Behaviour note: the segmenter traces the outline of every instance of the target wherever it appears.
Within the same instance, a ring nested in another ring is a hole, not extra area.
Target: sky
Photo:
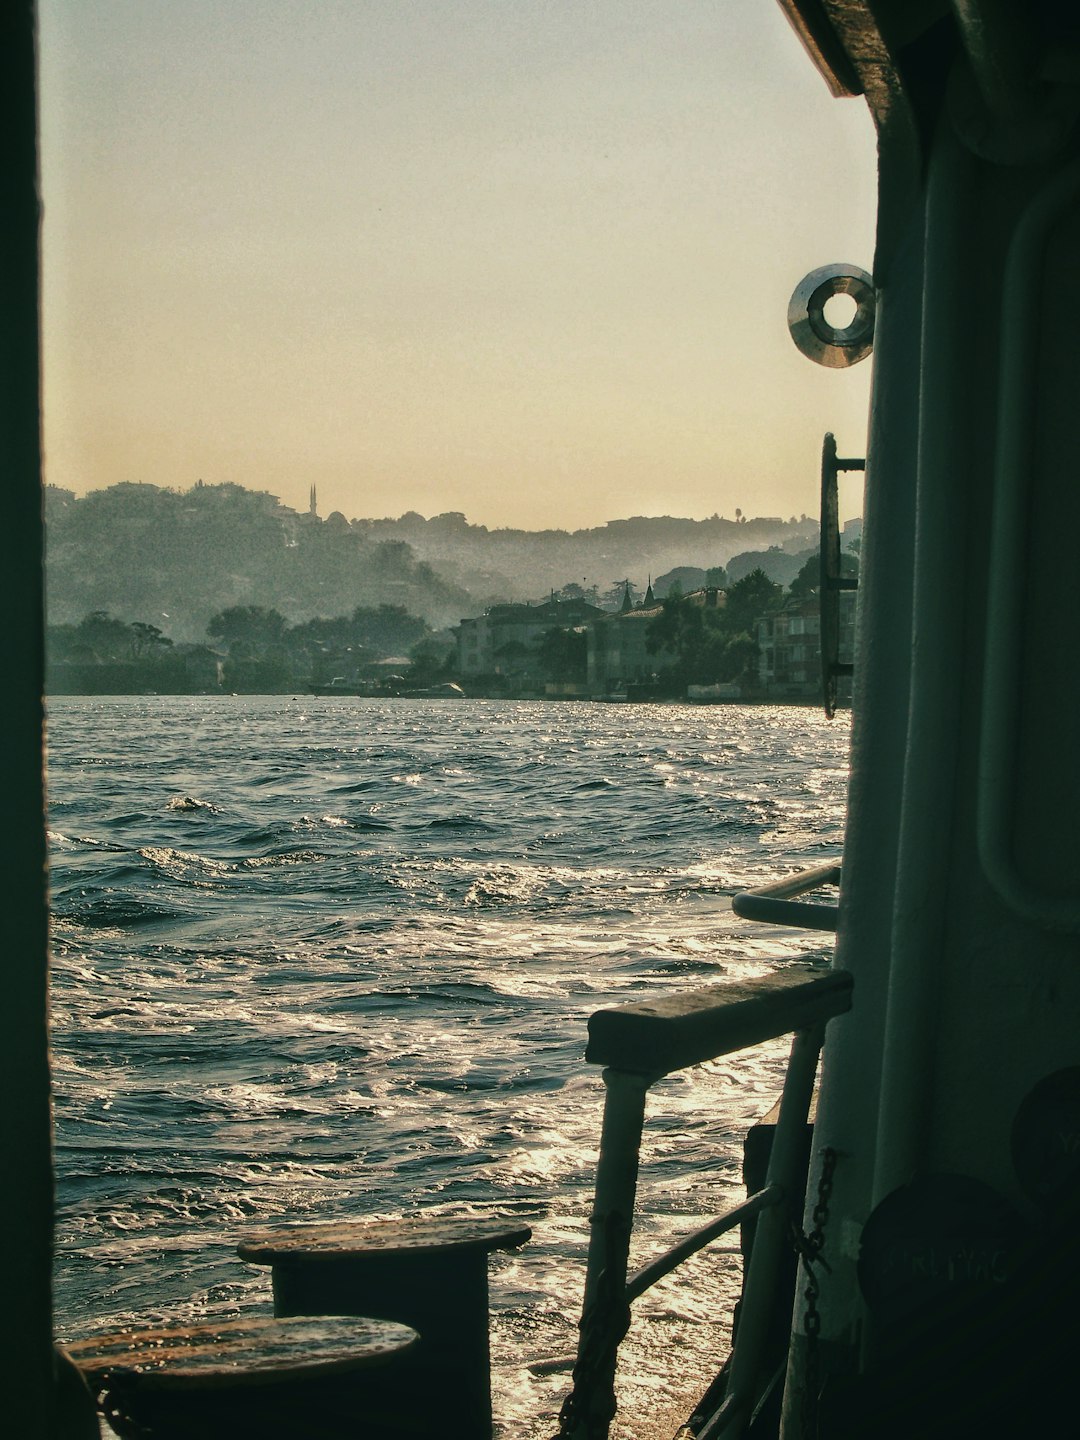
[[[315,484],[319,511],[363,518],[458,511],[487,526],[579,528],[633,515],[788,515],[816,512],[821,436],[832,429],[843,453],[863,454],[871,363],[829,371],[800,356],[786,330],[787,299],[807,271],[838,260],[872,268],[875,172],[873,127],[861,99],[833,100],[773,0],[89,0],[40,0],[46,480],[77,492],[133,481],[186,489],[200,479],[269,491],[302,510]],[[840,497],[844,517],[862,512],[854,479]]]

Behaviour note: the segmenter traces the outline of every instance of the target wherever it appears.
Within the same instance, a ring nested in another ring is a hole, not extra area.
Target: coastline
[[[413,690],[362,692],[322,687],[299,690],[291,687],[275,690],[262,689],[254,691],[199,688],[184,689],[76,688],[49,686],[45,692],[45,701],[56,698],[115,699],[173,698],[231,699],[236,698],[278,698],[385,702],[389,700],[468,700],[581,704],[715,707],[720,706],[765,706],[818,708],[821,704],[820,694],[782,695],[748,694],[736,697],[709,698],[609,695],[550,695],[528,692],[497,694],[462,694],[433,693],[438,687]],[[837,709],[850,709],[850,702],[841,701]]]

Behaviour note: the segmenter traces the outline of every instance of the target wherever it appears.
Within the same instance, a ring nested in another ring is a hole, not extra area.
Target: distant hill
[[[185,491],[129,482],[77,497],[70,491],[46,487],[48,617],[52,624],[73,623],[92,612],[105,611],[128,623],[139,620],[159,627],[174,641],[202,641],[209,617],[233,605],[275,608],[290,623],[351,613],[358,606],[398,605],[439,629],[499,601],[534,600],[570,586],[606,598],[628,579],[642,593],[649,579],[684,566],[705,572],[726,567],[733,582],[732,557],[765,554],[769,576],[787,583],[817,540],[818,524],[808,519],[633,517],[578,531],[489,529],[454,511],[427,519],[413,511],[395,519],[349,519],[337,512],[325,518],[296,512],[272,495],[231,484],[199,485]]]
[[[785,521],[777,517],[736,520],[715,515],[703,520],[669,517],[632,517],[577,531],[496,529],[470,524],[459,511],[426,519],[413,511],[395,520],[359,521],[373,538],[402,540],[442,575],[482,600],[525,600],[574,584],[603,593],[626,577],[643,591],[649,578],[683,566],[703,570],[726,566],[730,557],[752,547],[764,551],[774,546],[786,553],[798,553],[817,543],[818,523],[805,517]]]
[[[734,583],[759,568],[775,583],[788,587],[807,561],[818,553],[816,545],[793,553],[779,547],[771,547],[764,551],[747,551],[731,557],[727,565],[729,580]]]
[[[439,628],[453,622],[472,604],[470,594],[440,576],[399,539],[376,539],[338,515],[324,521],[292,511],[271,495],[234,485],[199,485],[184,493],[150,485],[122,484],[81,497],[52,486],[46,489],[47,601],[50,624],[74,622],[93,611],[106,611],[125,622],[144,621],[158,626],[174,641],[201,641],[210,616],[234,605],[256,605],[276,609],[290,622],[351,613],[357,606],[399,605]]]
[[[661,599],[676,591],[684,596],[698,590],[711,586],[726,588],[728,584],[728,577],[726,569],[720,565],[706,569],[695,566],[683,565],[654,578],[652,582],[654,597]]]

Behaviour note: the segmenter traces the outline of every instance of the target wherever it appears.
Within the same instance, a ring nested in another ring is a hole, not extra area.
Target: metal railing
[[[769,884],[734,895],[732,902],[733,912],[742,918],[765,923],[834,932],[837,928],[838,905],[829,905],[798,903],[793,897],[811,892],[828,885],[840,885],[841,864],[832,862],[825,865],[809,868]]]
[[[752,1413],[762,1385],[763,1354],[789,1221],[799,1219],[805,1184],[802,1172],[804,1133],[827,1020],[850,1009],[852,981],[848,973],[836,971],[809,981],[800,975],[772,975],[747,983],[714,987],[595,1013],[589,1023],[588,1062],[604,1065],[605,1102],[578,1351],[571,1392],[560,1416],[559,1440],[605,1440],[616,1409],[614,1378],[618,1345],[629,1327],[631,1302],[690,1255],[752,1216],[758,1215],[723,1402],[700,1433],[699,1440],[735,1435]],[[788,1034],[794,1034],[764,1186],[755,1195],[693,1234],[627,1280],[627,1266],[647,1091],[663,1075]]]

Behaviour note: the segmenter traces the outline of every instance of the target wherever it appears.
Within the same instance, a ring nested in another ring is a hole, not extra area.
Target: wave
[[[258,857],[249,857],[240,862],[240,867],[247,871],[260,871],[294,865],[310,865],[319,864],[337,858],[328,853],[304,847],[280,849],[274,853]]]
[[[455,814],[436,818],[426,822],[426,828],[436,830],[495,832],[497,827],[479,817],[467,814]]]
[[[77,846],[88,850],[119,853],[124,853],[130,850],[132,846],[101,840],[91,836],[71,835],[66,835],[54,830],[46,830],[47,842],[51,848],[72,848]]]
[[[104,896],[81,903],[61,903],[55,907],[57,915],[61,918],[91,929],[129,930],[171,922],[178,922],[192,918],[192,912],[179,907],[160,904],[148,899],[139,899],[129,896]]]
[[[149,818],[147,813],[143,811],[131,811],[104,817],[102,823],[112,828],[126,828],[144,821]]]
[[[166,810],[175,813],[201,813],[216,815],[220,813],[219,808],[211,802],[203,801],[188,795],[176,795],[169,800],[166,806]]]
[[[56,1287],[59,1330],[113,1325],[120,1316],[199,1308],[202,1318],[265,1303],[265,1279],[250,1277],[231,1249],[240,1224],[461,1208],[543,1208],[543,1225],[526,1263],[500,1257],[491,1268],[500,1311],[538,1316],[557,1355],[573,1329],[578,1263],[586,1241],[603,1083],[582,1059],[588,1014],[598,1008],[790,964],[825,964],[826,940],[746,925],[730,913],[730,892],[837,851],[843,810],[843,735],[799,711],[777,717],[762,712],[461,702],[442,719],[402,703],[365,706],[363,727],[343,733],[340,711],[279,697],[202,702],[108,700],[115,741],[106,767],[83,763],[100,753],[101,702],[65,699],[50,704],[55,946],[54,1031],[60,1208]],[[737,1178],[740,1125],[772,1104],[783,1061],[767,1052],[667,1080],[650,1117],[659,1185],[643,1184],[642,1243],[661,1250],[692,1202],[681,1150],[716,1140],[716,1176]],[[494,1324],[496,1402],[523,1350]]]
[[[172,880],[199,886],[221,881],[236,871],[238,867],[232,862],[213,859],[198,853],[179,850],[168,846],[148,846],[140,849],[138,853],[154,873]]]

